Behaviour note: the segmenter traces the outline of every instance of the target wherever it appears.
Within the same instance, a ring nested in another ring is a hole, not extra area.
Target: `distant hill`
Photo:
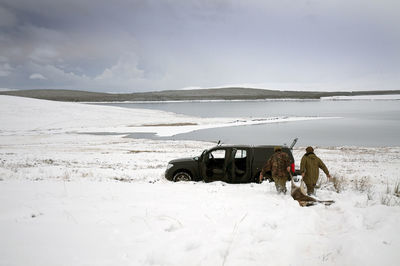
[[[122,94],[117,94],[93,92],[73,90],[29,90],[7,91],[0,92],[0,95],[8,95],[42,99],[59,101],[82,102],[103,102],[126,101],[165,101],[200,100],[246,100],[269,99],[320,99],[321,97],[338,96],[382,95],[400,94],[400,90],[382,91],[365,91],[343,92],[291,91],[284,91],[246,88],[232,87],[230,88],[218,88],[190,90],[172,90],[149,92]]]

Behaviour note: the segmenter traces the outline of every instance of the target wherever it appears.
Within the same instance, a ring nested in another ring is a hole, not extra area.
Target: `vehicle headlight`
[[[169,163],[167,166],[166,171],[170,170],[169,169],[173,167],[173,164]]]

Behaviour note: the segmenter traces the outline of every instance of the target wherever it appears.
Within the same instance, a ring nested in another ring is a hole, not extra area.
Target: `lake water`
[[[140,108],[162,110],[187,115],[205,117],[260,117],[295,116],[342,117],[338,119],[304,121],[258,125],[207,129],[174,136],[167,139],[184,140],[193,140],[216,141],[220,140],[224,143],[239,144],[290,144],[295,137],[300,138],[297,145],[306,146],[310,145],[329,146],[400,146],[400,100],[359,100],[327,101],[311,100],[313,101],[233,101],[211,102],[180,102],[134,103],[110,103],[106,105],[130,108]],[[156,138],[150,134],[146,136],[150,138]],[[133,138],[140,135],[132,135]]]

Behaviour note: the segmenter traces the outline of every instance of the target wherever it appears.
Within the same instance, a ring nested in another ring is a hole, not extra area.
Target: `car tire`
[[[191,175],[186,172],[179,172],[174,175],[173,180],[174,182],[185,181],[192,181],[192,179]]]

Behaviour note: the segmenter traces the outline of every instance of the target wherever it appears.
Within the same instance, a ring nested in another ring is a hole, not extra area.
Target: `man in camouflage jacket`
[[[288,179],[288,174],[290,170],[290,159],[288,154],[282,151],[281,147],[274,147],[274,153],[268,160],[266,164],[263,168],[260,174],[260,182],[267,172],[271,171],[271,176],[275,183],[276,188],[278,193],[286,193],[287,189],[286,188],[286,182]]]
[[[307,194],[309,195],[314,194],[314,189],[318,180],[319,176],[319,168],[321,168],[329,179],[331,177],[327,168],[321,159],[316,156],[312,147],[307,147],[306,150],[306,154],[302,157],[300,166],[300,170],[304,181],[307,187]]]

